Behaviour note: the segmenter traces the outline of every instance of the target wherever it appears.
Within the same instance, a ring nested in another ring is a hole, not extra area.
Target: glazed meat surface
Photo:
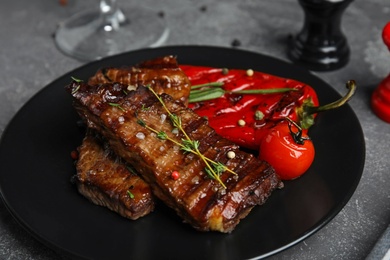
[[[89,79],[88,84],[93,85],[117,82],[130,86],[130,89],[134,89],[141,85],[145,86],[150,84],[157,93],[166,93],[172,96],[175,100],[179,100],[185,104],[187,104],[191,86],[189,79],[179,67],[178,63],[175,57],[171,56],[166,56],[143,62],[133,67],[113,68],[104,68],[98,71],[94,76]]]
[[[90,131],[88,131],[81,145],[78,149],[79,154],[79,158],[76,164],[77,174],[75,180],[79,192],[95,204],[106,207],[124,217],[134,220],[151,212],[154,208],[154,200],[149,185],[138,176],[130,171],[128,167],[114,154],[104,145],[103,141]]]
[[[94,128],[107,139],[112,150],[133,166],[142,177],[151,187],[154,195],[176,211],[184,220],[195,228],[202,231],[210,231],[231,232],[239,222],[243,218],[249,213],[254,206],[263,204],[280,182],[272,167],[265,162],[259,160],[252,155],[239,150],[238,146],[216,134],[214,130],[208,126],[207,121],[167,94],[161,94],[160,99],[165,104],[166,110],[150,90],[144,87],[138,87],[135,91],[125,92],[127,85],[117,83],[103,84],[97,87],[82,83],[74,82],[66,87],[67,91],[74,97],[74,106],[90,128]],[[184,136],[175,132],[167,114],[166,108],[181,119],[181,124],[190,138],[199,142],[199,151],[209,159],[222,163],[235,172],[235,174],[226,171],[219,176],[226,188],[215,180],[209,177],[205,171],[205,162],[192,153],[186,153],[181,150],[179,145],[167,140],[161,140],[152,129],[165,133],[171,138],[180,143]],[[172,179],[172,171],[178,171],[180,175],[179,179]],[[226,154],[230,151],[234,151],[235,157],[229,159]]]
[[[79,192],[95,204],[107,207],[125,217],[132,219],[136,219],[147,214],[153,210],[154,205],[150,189],[147,183],[135,174],[129,173],[127,169],[129,165],[124,165],[107,147],[103,147],[103,142],[93,134],[88,133],[83,142],[83,144],[79,147],[80,159],[77,164],[77,172],[76,181]],[[89,79],[89,84],[96,85],[109,82],[118,82],[129,85],[131,89],[141,84],[152,84],[156,91],[159,93],[167,92],[186,102],[189,94],[190,84],[188,79],[179,68],[176,59],[171,56],[167,56],[147,61],[133,67],[121,68],[107,68],[99,70],[94,76]],[[129,191],[135,197],[129,200]]]

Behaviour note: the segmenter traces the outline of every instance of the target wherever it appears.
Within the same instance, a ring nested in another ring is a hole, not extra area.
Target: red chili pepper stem
[[[328,104],[320,106],[314,106],[313,107],[312,102],[308,101],[309,102],[304,102],[302,106],[298,108],[297,108],[296,112],[298,116],[300,124],[300,126],[304,129],[308,129],[313,123],[314,125],[314,114],[325,111],[338,108],[340,107],[349,101],[355,93],[356,91],[356,84],[354,80],[349,80],[346,84],[346,89],[347,87],[348,91],[345,96],[344,96],[338,100]]]

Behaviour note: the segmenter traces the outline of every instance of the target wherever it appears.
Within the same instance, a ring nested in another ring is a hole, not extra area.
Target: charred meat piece
[[[94,76],[89,79],[89,84],[94,85],[104,83],[112,83],[116,82],[129,85],[128,89],[133,89],[141,85],[152,85],[155,91],[160,94],[162,93],[166,93],[172,96],[175,100],[179,100],[185,104],[187,104],[191,86],[191,84],[188,78],[180,68],[175,57],[171,56],[167,56],[158,58],[141,63],[133,67],[113,68],[105,68],[98,71]]]
[[[124,217],[135,220],[153,211],[154,207],[154,200],[149,185],[145,182],[137,175],[131,172],[128,168],[116,155],[111,152],[97,136],[88,131],[81,145],[78,149],[79,153],[79,158],[76,164],[77,174],[75,180],[78,190],[81,194],[97,205],[104,206]]]
[[[142,177],[151,187],[154,195],[176,211],[184,220],[195,228],[202,231],[210,231],[231,232],[239,222],[243,218],[249,213],[254,206],[263,204],[270,195],[272,191],[280,185],[280,181],[271,166],[249,154],[239,150],[238,146],[216,134],[214,130],[208,126],[207,120],[197,115],[190,109],[166,94],[160,95],[161,103],[148,88],[140,87],[126,94],[122,91],[128,86],[120,84],[104,84],[97,87],[82,83],[73,82],[65,88],[74,98],[74,105],[80,115],[86,122],[88,126],[95,129],[107,139],[112,150],[133,166]],[[180,118],[182,127],[191,139],[199,141],[199,151],[209,159],[222,163],[235,172],[236,175],[226,171],[221,174],[220,178],[226,189],[218,182],[207,175],[205,162],[191,152],[187,153],[181,150],[179,145],[169,140],[160,140],[157,134],[149,129],[155,129],[166,134],[171,138],[180,143],[184,136],[176,133],[175,129],[169,119],[166,109]],[[176,171],[181,174],[178,179],[172,178],[172,171]],[[226,156],[229,151],[235,152],[235,157],[230,159]]]
[[[135,219],[149,213],[153,208],[152,196],[147,184],[139,177],[128,172],[125,165],[119,161],[115,155],[110,154],[108,149],[103,150],[102,142],[91,134],[87,134],[80,149],[80,160],[77,165],[78,174],[76,179],[79,192],[93,202],[99,205],[105,206],[125,217]],[[188,98],[190,87],[190,83],[188,79],[179,68],[176,59],[170,56],[168,56],[144,62],[135,67],[121,68],[108,68],[100,70],[96,75],[90,78],[89,82],[96,85],[107,82],[123,82],[133,88],[140,84],[153,84],[153,86],[158,93],[167,92],[186,102]],[[135,199],[129,200],[129,194],[133,194]],[[99,169],[101,170],[98,174],[94,173]],[[126,185],[132,188],[127,190]]]

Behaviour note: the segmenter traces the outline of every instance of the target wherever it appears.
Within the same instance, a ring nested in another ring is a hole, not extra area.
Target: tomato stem
[[[294,121],[288,117],[286,117],[284,118],[288,121],[288,125],[290,133],[295,143],[302,145],[303,145],[305,141],[311,139],[308,137],[303,137],[302,134],[303,132],[301,127]],[[293,124],[297,129],[299,131],[295,132],[293,131],[292,126]]]

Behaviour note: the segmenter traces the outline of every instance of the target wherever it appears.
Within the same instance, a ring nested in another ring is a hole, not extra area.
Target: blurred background
[[[358,82],[360,90],[350,104],[357,113],[366,136],[366,146],[367,150],[365,171],[358,189],[346,207],[328,225],[313,236],[275,257],[279,259],[309,259],[316,256],[320,259],[363,259],[371,250],[386,228],[390,217],[390,195],[387,187],[390,179],[388,145],[390,136],[389,125],[376,118],[370,109],[369,99],[372,91],[390,71],[390,54],[381,37],[383,26],[390,21],[390,2],[386,0],[354,0],[343,14],[342,29],[349,43],[351,54],[349,63],[344,67],[334,71],[313,73],[344,94],[344,82],[352,78]],[[65,55],[55,46],[54,34],[59,23],[74,14],[97,5],[98,0],[33,0],[14,0],[0,2],[0,66],[1,70],[0,85],[0,135],[17,110],[35,94],[45,86],[62,75],[86,63]],[[168,0],[164,1],[142,0],[136,4],[152,7],[164,17],[170,30],[170,34],[163,46],[184,45],[204,45],[228,47],[248,50],[269,55],[290,62],[287,55],[288,41],[302,29],[304,18],[303,11],[296,0],[276,0],[270,1],[248,0],[241,1],[227,0],[220,1],[204,0]],[[35,240],[15,222],[0,200],[0,259],[60,259],[61,257]],[[119,0],[119,5],[125,7],[130,6],[131,1]]]

